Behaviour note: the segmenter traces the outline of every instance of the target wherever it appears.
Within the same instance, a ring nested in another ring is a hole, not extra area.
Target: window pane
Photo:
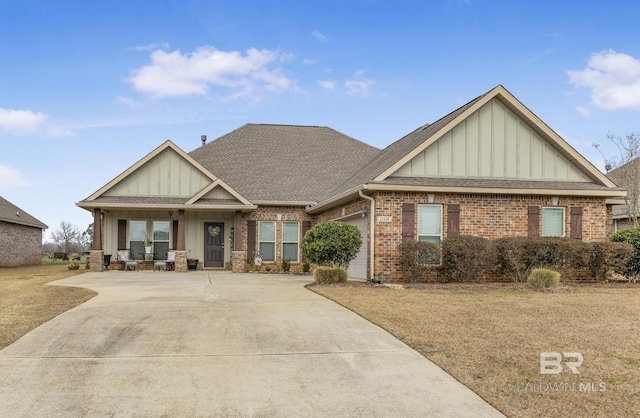
[[[259,241],[275,241],[275,222],[259,222]]]
[[[130,221],[129,226],[129,237],[130,241],[144,241],[146,236],[146,221]]]
[[[419,239],[419,241],[426,242],[430,242],[435,244],[440,245],[440,236],[420,236]]]
[[[283,260],[285,260],[293,262],[297,262],[298,260],[298,244],[296,243],[284,243],[283,246]]]
[[[441,208],[438,204],[437,206],[419,206],[418,223],[419,221],[418,231],[418,235],[440,235],[442,226],[441,217]]]
[[[144,259],[145,248],[143,244],[143,241],[131,241],[130,244],[130,251],[133,259],[136,260],[140,260]]]
[[[275,261],[275,243],[269,243],[261,242],[259,245],[259,250],[263,261]]]
[[[283,241],[288,242],[298,242],[298,222],[283,222]]]
[[[169,239],[169,221],[153,221],[153,241],[157,240],[168,241]]]
[[[154,260],[166,260],[169,248],[169,243],[167,242],[155,242],[153,246],[154,254]]]
[[[564,236],[564,208],[542,208],[542,236]]]

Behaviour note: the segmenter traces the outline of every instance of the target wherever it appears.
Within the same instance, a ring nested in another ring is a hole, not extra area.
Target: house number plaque
[[[377,219],[378,222],[390,222],[392,221],[392,217],[390,216],[378,216]]]

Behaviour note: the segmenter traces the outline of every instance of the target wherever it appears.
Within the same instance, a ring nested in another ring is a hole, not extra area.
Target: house
[[[186,154],[169,140],[77,205],[93,212],[96,226],[92,257],[99,261],[104,253],[127,247],[142,257],[142,242],[147,234],[153,238],[156,257],[161,258],[168,248],[176,249],[176,270],[186,270],[186,258],[198,258],[201,268],[230,267],[234,271],[243,271],[245,261],[258,250],[267,264],[288,258],[294,266],[302,261],[300,242],[308,228],[320,221],[339,220],[358,226],[364,239],[360,252],[348,269],[351,277],[391,280],[399,278],[397,246],[404,240],[423,240],[438,243],[449,235],[474,235],[493,239],[506,236],[566,236],[587,241],[605,240],[613,233],[612,205],[627,193],[605,176],[503,87],[498,86],[431,124],[422,126],[382,150],[377,149],[325,127],[266,125],[246,125]],[[101,263],[91,262],[92,268],[101,268]]]
[[[636,227],[640,217],[640,158],[636,158],[606,173],[607,177],[627,190],[627,195],[618,204],[613,206],[612,213],[613,211],[614,232],[619,230]],[[611,167],[607,165],[607,170]]]
[[[17,266],[31,264],[41,264],[42,260],[42,238],[43,230],[49,227],[29,214],[0,196],[0,267]]]

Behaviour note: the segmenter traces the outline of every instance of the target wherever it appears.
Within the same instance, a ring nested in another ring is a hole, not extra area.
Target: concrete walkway
[[[0,352],[0,401],[2,416],[47,417],[159,416],[184,417],[231,416],[386,417],[497,417],[502,415],[460,383],[385,331],[344,308],[305,289],[309,277],[247,274],[148,272],[106,272],[85,274],[55,282],[59,285],[87,287],[100,293],[97,297],[41,326]]]

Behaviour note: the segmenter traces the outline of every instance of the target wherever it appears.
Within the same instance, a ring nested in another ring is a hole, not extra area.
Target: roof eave
[[[318,203],[307,208],[307,213],[311,214],[315,214],[331,208],[336,206],[342,203],[345,203],[351,200],[356,196],[358,196],[358,192],[364,189],[364,185],[360,185],[353,188],[347,190],[328,199],[326,199]]]
[[[255,210],[258,206],[254,204],[232,205],[217,205],[195,204],[173,204],[169,203],[165,204],[160,203],[154,204],[142,203],[138,204],[104,203],[93,201],[76,202],[76,206],[89,211],[97,208],[104,209],[143,210],[174,209],[182,209],[192,211],[203,211],[207,210],[226,211],[243,211],[243,212]]]
[[[396,185],[373,183],[368,183],[363,186],[364,190],[375,191],[393,191],[416,192],[447,193],[495,194],[530,195],[561,196],[581,196],[618,198],[626,196],[628,192],[621,190],[595,190],[573,189],[556,189],[534,188],[515,188],[481,187],[445,186]]]

